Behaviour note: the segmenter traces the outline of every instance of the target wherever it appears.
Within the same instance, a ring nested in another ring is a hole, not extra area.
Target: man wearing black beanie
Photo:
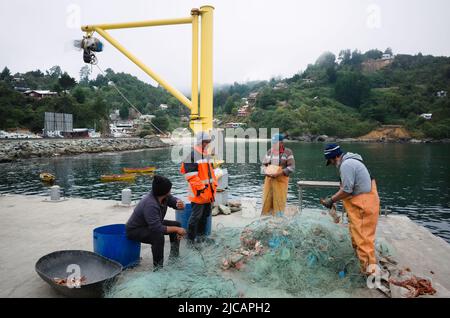
[[[176,210],[180,210],[184,209],[184,203],[170,194],[172,184],[168,178],[156,174],[153,179],[151,192],[144,196],[134,210],[126,225],[127,237],[132,240],[152,245],[153,262],[155,270],[163,266],[164,254],[165,235],[169,235],[171,246],[169,258],[179,257],[179,240],[187,233],[177,221],[164,220],[168,206]]]

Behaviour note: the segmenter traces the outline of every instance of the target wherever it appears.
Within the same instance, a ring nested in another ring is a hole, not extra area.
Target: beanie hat
[[[167,194],[170,192],[172,185],[171,181],[167,178],[159,175],[155,175],[153,179],[152,186],[152,191],[155,196],[162,196]]]

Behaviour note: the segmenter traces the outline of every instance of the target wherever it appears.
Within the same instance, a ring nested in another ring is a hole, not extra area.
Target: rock
[[[332,142],[336,140],[335,138],[327,136],[328,135],[320,135],[315,138],[315,142]]]
[[[168,147],[169,145],[161,141],[159,137],[150,135],[148,139],[129,138],[119,139],[106,138],[104,139],[79,139],[75,140],[57,139],[51,139],[27,141],[13,140],[0,140],[0,161],[7,162],[17,159],[22,159],[33,157],[51,157],[55,154],[63,155],[65,154],[72,155],[70,154],[91,153],[132,150],[139,149],[143,149],[161,147]]]
[[[325,142],[325,140],[329,137],[326,135],[320,135],[316,137],[314,141],[317,142]]]
[[[303,142],[311,142],[313,139],[314,138],[310,135],[304,135],[296,137],[293,139]]]
[[[232,213],[233,213],[241,211],[243,209],[240,207],[230,207],[231,214]]]
[[[337,139],[336,142],[359,142],[362,141],[356,138],[344,138],[342,139]]]
[[[224,215],[228,215],[231,214],[231,209],[228,207],[224,205],[219,205],[220,212],[224,214]]]
[[[240,202],[234,201],[229,201],[228,204],[229,207],[241,207],[242,204]]]
[[[417,139],[412,139],[408,142],[413,143],[422,143],[422,141]]]
[[[220,213],[219,207],[217,206],[215,206],[212,210],[211,215],[214,216],[219,215]]]

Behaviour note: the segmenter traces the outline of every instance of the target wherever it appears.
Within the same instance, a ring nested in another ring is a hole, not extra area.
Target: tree
[[[160,110],[155,113],[155,118],[152,119],[152,123],[159,129],[163,131],[166,131],[169,127],[170,121],[169,123],[169,118],[165,112]]]
[[[317,59],[315,64],[320,67],[327,68],[334,67],[335,65],[336,56],[333,53],[329,52],[323,52],[325,53],[321,54],[319,58]]]
[[[445,70],[445,75],[448,80],[450,80],[450,66],[447,66]]]
[[[232,112],[233,107],[234,109],[234,102],[232,97],[230,96],[229,96],[226,101],[224,107],[224,113],[229,114],[233,113]]]
[[[277,101],[274,91],[266,87],[258,97],[256,101],[256,106],[259,108],[266,109],[270,107],[271,106],[275,106]]]
[[[392,48],[389,47],[385,50],[384,54],[390,54],[392,56],[393,55],[393,51]]]
[[[349,49],[345,49],[347,50],[342,50],[340,51],[338,59],[342,65],[346,65],[350,64],[351,56],[351,50]]]
[[[335,96],[337,100],[346,105],[356,108],[360,106],[363,100],[369,96],[370,92],[370,88],[368,79],[360,73],[356,72],[347,72],[343,73],[339,73],[337,79],[335,87]]]
[[[55,79],[56,79],[60,78],[62,74],[62,70],[61,70],[60,66],[54,65],[56,66],[51,67],[50,69],[46,71],[47,75]]]
[[[336,70],[334,66],[330,66],[326,71],[327,77],[329,83],[335,83],[337,78],[337,74]]]
[[[58,83],[63,90],[68,90],[75,86],[76,84],[76,83],[75,79],[71,77],[66,72],[59,78]]]
[[[360,66],[360,65],[363,61],[363,56],[359,50],[355,50],[352,52],[351,63],[354,66]]]
[[[10,71],[6,66],[0,74],[0,80],[2,80],[6,82],[10,82],[12,78]]]
[[[91,73],[91,68],[87,65],[86,65],[81,68],[79,73],[80,75],[80,83],[85,84],[87,84],[89,81],[89,77]]]
[[[72,95],[77,101],[79,103],[84,103],[86,99],[86,95],[82,88],[78,86],[73,92]]]
[[[373,49],[364,53],[365,58],[370,59],[378,59],[382,58],[383,52],[377,49]]]
[[[120,108],[119,113],[121,119],[128,119],[129,117],[129,107],[125,105]]]

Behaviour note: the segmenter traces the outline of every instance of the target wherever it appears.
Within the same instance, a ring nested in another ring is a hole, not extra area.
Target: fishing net
[[[106,291],[106,297],[184,297],[188,298],[203,297],[221,297],[225,298],[238,297],[350,297],[356,288],[364,288],[365,282],[359,271],[359,264],[351,244],[347,225],[335,224],[329,216],[317,211],[303,211],[300,215],[290,218],[263,218],[242,228],[226,228],[218,226],[213,235],[214,244],[205,243],[195,248],[184,248],[175,262],[170,262],[159,271],[131,272],[122,274],[119,280]],[[391,248],[378,242],[377,247],[382,245],[385,253]]]

